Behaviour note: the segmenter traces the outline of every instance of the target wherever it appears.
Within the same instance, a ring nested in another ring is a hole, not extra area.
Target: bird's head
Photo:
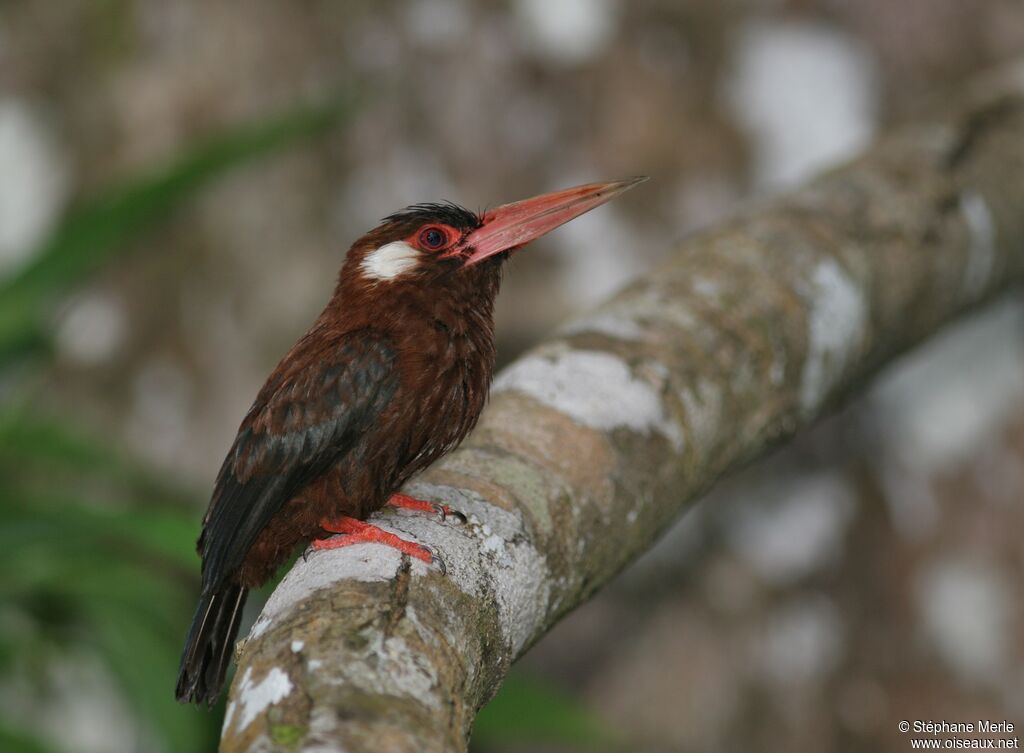
[[[355,285],[368,292],[383,293],[390,288],[408,288],[409,284],[417,286],[433,286],[451,283],[460,286],[476,276],[496,277],[499,265],[510,253],[563,224],[608,201],[647,178],[633,178],[619,181],[589,184],[546,194],[497,207],[478,214],[454,204],[425,204],[415,205],[387,217],[380,226],[356,242],[350,251],[341,275],[341,286]]]

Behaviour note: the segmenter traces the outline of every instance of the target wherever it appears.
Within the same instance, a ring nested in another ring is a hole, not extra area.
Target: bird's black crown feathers
[[[397,224],[418,224],[436,222],[464,230],[472,230],[483,226],[483,220],[481,216],[453,202],[442,203],[425,203],[415,204],[385,217],[381,222]]]

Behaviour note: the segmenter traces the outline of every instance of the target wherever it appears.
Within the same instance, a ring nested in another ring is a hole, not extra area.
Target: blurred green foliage
[[[105,447],[103,442],[15,410],[0,415],[0,601],[0,671],[19,698],[13,705],[26,713],[48,698],[47,676],[59,662],[88,652],[97,655],[145,725],[145,733],[157,738],[168,751],[212,750],[216,732],[215,717],[176,705],[171,691],[184,622],[192,608],[196,591],[195,508],[192,500]],[[0,719],[0,741],[4,750],[46,750],[41,741],[11,729],[15,719]]]
[[[134,247],[131,242],[217,177],[233,168],[337,126],[354,107],[348,96],[313,107],[298,109],[273,119],[232,129],[192,148],[168,164],[134,177],[73,209],[18,273],[0,283],[0,449],[0,688],[4,702],[0,710],[0,749],[8,753],[47,753],[61,749],[56,736],[47,734],[44,708],[54,708],[53,674],[63,663],[94,655],[137,717],[124,722],[160,750],[192,752],[216,749],[220,715],[178,705],[172,696],[179,651],[198,590],[198,562],[194,551],[199,500],[109,447],[108,441],[72,429],[74,418],[55,421],[26,408],[14,397],[35,372],[47,369],[50,311],[61,295]],[[32,354],[31,368],[12,369]]]
[[[198,589],[198,564],[194,550],[200,501],[111,447],[108,441],[73,428],[74,418],[56,421],[24,407],[14,397],[21,383],[48,364],[51,311],[62,295],[139,244],[131,243],[218,176],[232,168],[338,125],[354,106],[347,97],[323,105],[294,111],[275,119],[234,129],[195,147],[171,163],[130,179],[73,209],[18,273],[0,283],[0,568],[0,748],[7,753],[63,753],[58,737],[44,731],[56,708],[51,680],[57,667],[86,655],[96,656],[136,718],[129,723],[141,740],[151,741],[161,751],[191,753],[215,749],[222,709],[209,713],[176,704],[173,694],[179,651]],[[594,749],[606,747],[610,736],[570,698],[515,674],[480,716],[474,732],[474,747],[510,742],[554,742]],[[30,357],[30,370],[11,368]]]
[[[485,748],[512,745],[527,747],[532,745],[557,746],[580,751],[611,751],[617,748],[616,737],[603,723],[572,697],[520,671],[512,670],[497,696],[480,711],[475,722],[472,739],[475,747]]]

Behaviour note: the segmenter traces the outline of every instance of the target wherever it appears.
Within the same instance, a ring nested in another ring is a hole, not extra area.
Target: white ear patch
[[[402,241],[396,241],[381,246],[369,253],[361,263],[360,268],[368,278],[380,280],[391,280],[412,269],[419,263],[420,252],[408,244]]]

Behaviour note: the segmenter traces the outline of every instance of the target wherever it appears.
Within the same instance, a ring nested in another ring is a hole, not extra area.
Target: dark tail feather
[[[219,590],[202,594],[189,631],[181,661],[176,689],[177,701],[213,704],[217,699],[223,686],[248,589],[234,584],[227,584]]]

